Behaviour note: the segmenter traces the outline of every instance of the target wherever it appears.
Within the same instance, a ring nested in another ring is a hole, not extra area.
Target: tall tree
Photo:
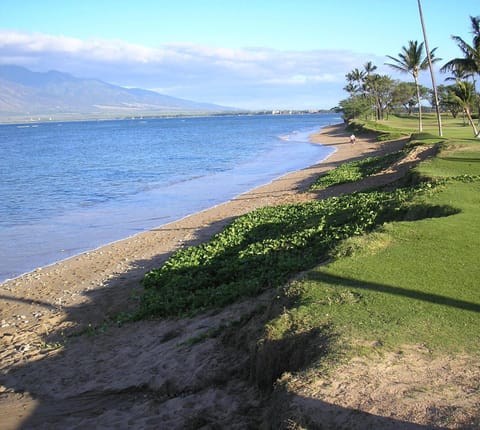
[[[463,69],[463,66],[459,64],[455,64],[450,70],[451,76],[445,78],[445,81],[455,81],[455,83],[458,79],[463,80],[467,80],[474,77],[474,73],[471,72]]]
[[[463,57],[455,58],[446,63],[440,70],[443,72],[449,71],[455,75],[453,76],[462,75],[465,79],[468,75],[473,77],[473,90],[476,91],[475,84],[475,75],[480,75],[480,16],[475,17],[470,16],[473,37],[472,44],[468,43],[459,36],[451,36],[452,38],[457,44],[463,54]],[[480,113],[480,104],[478,107]]]
[[[353,85],[355,88],[355,92],[357,92],[361,90],[365,76],[365,72],[361,71],[357,68],[355,68],[355,69],[348,73],[346,76],[348,84]]]
[[[455,58],[447,62],[440,70],[443,72],[451,71],[450,72],[466,74],[476,74],[480,75],[480,16],[476,17],[470,16],[473,36],[473,41],[471,45],[464,40],[459,36],[451,36],[463,53],[463,57]]]
[[[438,96],[437,87],[433,67],[433,62],[430,53],[428,45],[428,41],[426,29],[424,22],[423,13],[421,4],[421,0],[418,0],[418,6],[421,24],[424,37],[424,41],[431,78],[433,91],[433,99],[437,117],[439,136],[442,137],[443,133],[440,110]]]
[[[390,105],[391,96],[394,86],[394,82],[387,76],[383,76],[372,73],[378,68],[370,61],[364,65],[364,71],[356,68],[345,75],[348,84],[343,89],[350,94],[350,98],[341,102],[340,106],[344,114],[346,120],[354,119],[359,115],[364,115],[366,116],[374,110],[376,120],[383,119],[385,109]]]
[[[395,62],[393,63],[385,63],[389,66],[403,73],[409,73],[413,76],[417,91],[417,98],[419,113],[419,131],[423,131],[421,102],[419,82],[418,83],[419,72],[428,68],[429,66],[428,58],[423,55],[423,42],[419,44],[417,41],[408,41],[408,47],[403,46],[402,51],[398,54],[398,58],[388,55],[386,56]],[[434,54],[437,48],[434,48],[430,53],[431,62],[435,62],[440,60],[439,58],[435,58]]]
[[[372,61],[368,61],[368,62],[364,64],[364,76],[362,88],[364,97],[371,99],[373,104],[375,104],[376,119],[378,119],[379,111],[378,107],[377,98],[372,92],[372,77],[373,73],[377,68],[376,64],[375,66]]]
[[[370,96],[372,98],[375,105],[376,119],[379,120],[384,120],[384,112],[386,108],[389,104],[391,100],[391,96],[394,86],[394,81],[390,77],[386,75],[372,74],[365,81],[365,87],[368,93],[367,100]]]
[[[343,89],[350,94],[350,97],[354,97],[355,93],[357,89],[357,88],[352,82],[348,82],[346,86]]]
[[[414,83],[410,82],[396,82],[392,92],[391,103],[391,107],[394,109],[398,109],[399,107],[403,107],[409,115],[412,115],[413,109],[417,103],[416,96],[416,88]]]
[[[370,76],[377,68],[378,67],[371,62],[373,61],[368,61],[364,66],[365,72],[367,76]]]
[[[450,112],[454,119],[457,117],[458,113],[464,111],[461,105],[455,97],[455,85],[440,85],[437,87],[438,93],[439,104],[442,109]]]

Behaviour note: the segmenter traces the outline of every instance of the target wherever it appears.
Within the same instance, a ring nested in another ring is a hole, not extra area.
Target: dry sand
[[[345,161],[400,149],[406,142],[400,141],[378,144],[369,136],[363,136],[352,146],[342,125],[330,126],[312,137],[313,141],[337,147],[337,151],[322,163],[287,175],[225,203],[175,222],[80,255],[0,284],[1,329],[0,429],[58,429],[125,428],[140,429],[257,428],[260,414],[267,413],[265,396],[248,380],[249,352],[240,340],[229,342],[214,337],[193,345],[187,342],[211,329],[249,314],[260,303],[269,304],[271,293],[229,307],[219,312],[184,320],[141,321],[120,327],[101,325],[110,316],[135,307],[131,292],[140,289],[139,282],[146,271],[159,265],[179,247],[204,241],[220,230],[235,217],[262,206],[309,200],[394,180],[419,159],[428,155],[428,151],[420,150],[384,174],[361,184],[346,186],[319,193],[302,192],[319,175]],[[345,401],[337,407],[331,393],[321,393],[329,404],[312,397],[302,406],[342,417],[351,417],[355,402]],[[412,422],[427,422],[424,416],[408,417],[398,404],[388,422],[391,428],[428,428],[401,421],[406,417]],[[374,413],[380,410],[379,416],[364,414],[363,422],[353,413],[354,421],[378,428],[389,413],[376,403]],[[333,428],[341,421],[332,417]]]

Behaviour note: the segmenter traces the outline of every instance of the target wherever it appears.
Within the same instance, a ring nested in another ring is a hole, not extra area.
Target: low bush
[[[310,187],[311,190],[318,190],[326,188],[330,186],[357,181],[371,175],[378,173],[397,161],[404,155],[403,151],[397,152],[382,156],[370,157],[357,161],[347,162],[332,170],[317,179]]]

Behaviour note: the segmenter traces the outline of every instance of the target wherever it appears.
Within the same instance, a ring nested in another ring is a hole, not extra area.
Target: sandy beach
[[[132,293],[140,290],[140,280],[147,271],[160,265],[178,248],[204,241],[220,230],[234,218],[259,207],[323,198],[333,193],[352,192],[352,185],[317,193],[304,192],[310,183],[322,173],[346,161],[371,155],[395,151],[403,147],[405,140],[378,144],[371,135],[360,136],[352,146],[342,124],[325,128],[311,138],[313,142],[336,147],[336,152],[323,162],[287,175],[225,203],[174,222],[35,271],[0,285],[1,329],[0,428],[5,429],[30,428],[40,429],[99,428],[255,428],[252,411],[261,410],[261,394],[244,377],[249,353],[213,338],[191,347],[187,341],[208,329],[233,320],[261,302],[269,303],[269,294],[231,306],[221,311],[186,320],[144,321],[119,327],[104,324],[110,317],[133,308],[136,303]],[[399,167],[383,177],[383,181],[391,181],[403,173]],[[414,157],[404,164],[406,169],[419,160]],[[421,428],[394,426],[387,428]],[[218,426],[207,426],[214,421]]]

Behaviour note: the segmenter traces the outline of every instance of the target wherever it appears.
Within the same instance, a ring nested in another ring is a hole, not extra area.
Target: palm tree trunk
[[[480,138],[480,133],[477,128],[473,119],[470,112],[470,109],[466,108],[465,107],[464,111],[467,117],[469,122],[473,129],[475,137],[478,138]]]
[[[416,86],[417,100],[418,104],[419,120],[419,132],[422,132],[423,130],[422,117],[422,112],[420,95],[420,91],[418,79],[416,75],[414,75],[415,84]]]
[[[418,4],[419,12],[424,39],[425,46],[430,72],[433,90],[434,95],[435,107],[436,111],[439,134],[441,138],[443,135],[443,131],[439,103],[437,89],[433,68],[431,55],[430,54],[425,26],[423,17],[423,13],[420,0],[418,0]]]

